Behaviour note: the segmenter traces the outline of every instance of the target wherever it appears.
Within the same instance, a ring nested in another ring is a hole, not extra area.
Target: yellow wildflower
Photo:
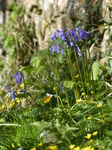
[[[85,137],[86,139],[90,139],[91,138],[91,134],[87,134]]]
[[[100,103],[96,105],[98,106],[96,107],[101,108],[102,107],[102,103]]]
[[[80,149],[79,145],[78,147],[74,148],[74,150],[80,150]]]
[[[19,142],[17,145],[20,146]]]
[[[74,149],[75,145],[76,144],[73,144],[69,146],[70,149]]]
[[[92,99],[91,98],[88,102],[89,104],[93,104],[94,100]]]
[[[77,99],[76,102],[77,103],[79,104],[82,103],[82,99]]]
[[[78,74],[74,77],[77,78],[79,77],[79,74]]]
[[[0,90],[0,95],[2,95],[2,92]]]
[[[17,103],[20,103],[21,101],[21,99],[17,98],[15,99]]]
[[[95,136],[99,133],[96,131],[95,132],[94,131],[92,135]]]
[[[44,97],[44,103],[48,103],[51,99],[51,96],[48,96]]]
[[[22,88],[23,90],[24,86],[24,83],[22,83],[21,85],[20,83],[20,88]]]
[[[90,120],[94,117],[92,115],[88,115],[90,116],[86,119]]]
[[[30,150],[36,150],[36,147],[35,147]]]
[[[41,147],[42,146],[42,142],[38,143],[38,146]]]
[[[91,139],[90,138],[89,143],[93,143],[93,139]]]
[[[51,150],[57,150],[57,145],[51,145],[53,146],[48,146],[48,149]]]
[[[0,108],[0,111],[2,111],[5,107],[4,103]]]
[[[65,103],[68,103],[68,100],[65,100]]]
[[[105,120],[101,119],[98,121],[98,124],[102,124],[104,121]]]
[[[83,150],[93,150],[95,149],[90,146],[87,146],[87,147],[80,149]]]
[[[91,95],[92,94],[95,92],[91,91]]]
[[[9,108],[11,108],[15,105],[15,101],[13,101],[9,104]]]
[[[102,119],[104,119],[105,115],[104,114],[99,117]]]
[[[53,91],[57,90],[57,87],[53,87]]]
[[[14,144],[13,143],[11,144],[13,148],[15,148]]]
[[[85,96],[85,92],[84,91],[81,95],[81,96]]]

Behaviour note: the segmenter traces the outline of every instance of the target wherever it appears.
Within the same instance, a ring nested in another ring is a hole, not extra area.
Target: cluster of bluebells
[[[20,71],[18,73],[17,71],[14,75],[15,81],[18,85],[19,84],[22,82],[23,76],[22,72]],[[12,95],[12,101],[15,100],[15,91],[13,90],[11,91]]]
[[[16,72],[14,75],[15,81],[18,85],[19,84],[22,82],[23,76],[22,72],[18,71],[20,72]],[[5,85],[4,84],[4,88],[9,92],[11,92],[12,97],[12,101],[14,101],[16,96],[15,95],[15,91],[10,89],[9,86]],[[24,92],[25,91],[21,89],[20,92]]]
[[[17,84],[21,83],[22,81],[23,75],[21,71],[17,72],[14,74],[14,76],[15,80]]]
[[[89,36],[90,33],[86,31],[82,30],[84,29],[77,28],[76,29],[72,29],[70,30],[64,29],[58,30],[52,34],[51,39],[51,40],[55,41],[54,40],[58,39],[58,37],[64,41],[66,44],[68,49],[69,46],[73,51],[74,48],[77,49],[79,57],[80,55],[81,57],[81,52],[77,44],[74,44],[73,40],[75,39],[77,43],[79,40],[86,40]],[[61,52],[62,56],[63,54],[63,49],[60,50],[60,47],[62,47],[63,46],[56,44],[57,45],[53,44],[50,49],[52,54],[53,53],[56,51],[57,53]]]

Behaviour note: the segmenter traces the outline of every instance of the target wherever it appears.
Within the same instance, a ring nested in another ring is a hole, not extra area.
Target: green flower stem
[[[23,77],[23,81],[24,85],[25,95],[27,105],[27,109],[29,105],[28,104],[27,94],[26,89],[26,85],[24,77],[24,74]]]
[[[65,93],[67,100],[68,107],[70,118],[71,118],[70,106],[68,96],[66,89],[65,88]]]
[[[76,92],[78,92],[79,94],[79,92],[76,81],[74,75],[73,71],[73,67],[71,61],[70,55],[68,55],[67,60],[67,64],[68,62],[69,69],[71,76],[72,80],[75,84],[76,91],[75,89],[74,93],[76,97],[77,96]]]
[[[61,107],[64,108],[61,98],[58,96],[59,99],[61,104]]]
[[[56,94],[58,107],[60,108],[59,99],[58,93],[56,88]]]
[[[60,107],[58,95],[57,88],[56,91],[57,101],[58,107]],[[55,71],[55,76],[57,79],[57,62],[56,60]]]
[[[76,51],[74,51],[76,62],[78,69],[80,77],[82,84],[84,92],[85,91],[84,84],[82,77],[81,72],[78,61],[76,53]]]

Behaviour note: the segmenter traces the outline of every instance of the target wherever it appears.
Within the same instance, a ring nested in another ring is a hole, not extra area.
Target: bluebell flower
[[[70,34],[73,38],[74,36],[74,30],[72,28],[70,31]]]
[[[59,88],[62,89],[62,82],[59,83]]]
[[[74,43],[72,42],[70,42],[70,45],[73,51],[74,45]]]
[[[82,56],[81,51],[78,45],[76,45],[77,47],[78,56],[81,57]]]
[[[62,87],[62,91],[64,94],[64,87]]]
[[[18,71],[20,72],[16,72],[14,75],[15,80],[17,84],[21,83],[22,82],[22,78],[23,78],[22,72]]]
[[[53,54],[55,52],[55,48],[54,44],[53,44],[50,49],[51,50],[51,54]]]
[[[56,45],[56,52],[59,53],[61,51],[59,49],[59,45]]]
[[[61,53],[63,56],[64,54],[63,49],[62,48]]]
[[[10,90],[9,86],[8,85],[4,85],[4,87],[6,90]]]
[[[76,31],[74,31],[74,35],[73,36],[76,40],[77,43],[79,40],[79,38],[77,34],[76,35]]]
[[[65,41],[66,41],[66,36],[64,32],[65,31],[60,31],[59,34],[60,34],[60,38]]]
[[[83,40],[87,39],[90,33],[79,28],[76,28],[76,30],[79,34],[81,39]]]
[[[52,34],[51,39],[54,40],[58,38],[58,33],[59,31],[58,30]]]
[[[44,132],[45,138],[47,138],[47,132],[46,131]]]
[[[11,94],[12,92],[12,101],[16,100],[15,99],[15,92],[12,90]]]
[[[62,82],[60,82],[59,85],[59,89],[61,89],[64,94],[64,87],[62,86]]]
[[[84,31],[84,39],[87,39],[89,37],[90,33],[86,31]]]

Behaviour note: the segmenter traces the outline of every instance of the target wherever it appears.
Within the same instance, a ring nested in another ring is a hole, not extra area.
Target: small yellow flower
[[[102,107],[102,103],[100,103],[96,105],[98,106],[96,107],[101,108]]]
[[[2,95],[2,92],[0,90],[0,95]]]
[[[89,143],[93,143],[93,139],[91,139],[90,138]]]
[[[2,111],[5,107],[4,103],[0,108],[0,111]]]
[[[20,83],[20,88],[22,88],[23,90],[24,86],[24,83],[22,83],[21,85]]]
[[[104,123],[104,120],[102,119],[101,118],[98,122],[98,124],[100,124]]]
[[[91,95],[92,94],[95,92],[91,91]]]
[[[90,99],[88,102],[89,104],[93,104],[94,100]]]
[[[65,100],[65,103],[68,103],[68,100]]]
[[[90,146],[87,146],[87,147],[80,149],[83,150],[93,150],[95,149]]]
[[[41,147],[42,147],[42,142],[38,143],[38,146]]]
[[[99,133],[96,131],[95,132],[94,131],[92,135],[95,136]]]
[[[94,117],[92,115],[88,115],[90,116],[86,119],[90,120]]]
[[[9,104],[9,108],[11,108],[15,105],[15,101],[14,101]]]
[[[57,90],[57,87],[53,87],[53,91]]]
[[[13,148],[15,148],[14,144],[13,143],[11,144]]]
[[[87,134],[85,137],[86,139],[90,139],[91,138],[91,134]]]
[[[73,144],[69,146],[70,149],[74,149],[75,145],[76,144]]]
[[[17,145],[20,146],[19,142]]]
[[[48,103],[51,99],[51,96],[48,96],[44,97],[44,101],[43,99],[44,103]]]
[[[105,115],[104,114],[99,117],[102,119],[104,119]]]
[[[78,74],[74,77],[77,78],[79,77],[79,74]]]
[[[36,147],[35,147],[30,150],[36,150]]]
[[[80,147],[79,146],[73,149],[74,150],[80,150]]]
[[[85,96],[85,92],[84,91],[81,95],[81,96]]]
[[[17,98],[15,99],[17,103],[20,103],[21,101],[21,99]]]
[[[77,103],[79,104],[82,103],[82,99],[77,99],[76,102]]]
[[[51,145],[53,146],[48,146],[48,149],[51,150],[57,150],[57,145]]]

